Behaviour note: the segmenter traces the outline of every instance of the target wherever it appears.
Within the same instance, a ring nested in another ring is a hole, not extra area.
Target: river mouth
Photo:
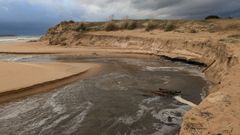
[[[133,135],[178,134],[183,115],[192,107],[180,103],[172,98],[158,96],[150,93],[160,88],[179,90],[182,92],[182,97],[197,104],[201,102],[202,92],[208,88],[208,84],[199,71],[199,67],[178,63],[174,63],[158,58],[132,58],[118,57],[114,58],[100,57],[57,56],[21,56],[22,58],[10,55],[0,58],[9,60],[26,62],[35,61],[45,61],[76,62],[91,62],[104,64],[104,69],[99,73],[87,79],[81,80],[49,92],[31,96],[27,98],[1,105],[0,106],[0,134],[57,134],[104,135]]]

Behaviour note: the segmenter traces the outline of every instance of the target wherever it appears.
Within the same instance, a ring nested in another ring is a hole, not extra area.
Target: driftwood
[[[216,61],[215,59],[211,64],[209,64],[203,71],[202,69],[202,73],[203,73],[209,69]]]
[[[153,91],[152,93],[160,96],[169,97],[177,96],[181,94],[181,91],[171,90],[170,90],[159,88],[159,90],[157,91]]]

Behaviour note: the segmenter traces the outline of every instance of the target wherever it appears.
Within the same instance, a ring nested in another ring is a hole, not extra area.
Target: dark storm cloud
[[[175,5],[182,2],[183,1],[185,0],[132,0],[132,5],[136,8],[144,10],[157,10],[161,8],[165,8],[170,6]]]
[[[156,18],[173,19],[190,18],[188,19],[195,18],[203,18],[208,15],[219,15],[225,17],[231,16],[234,17],[240,17],[240,0],[97,0],[93,1],[85,0],[73,0],[80,4],[92,7],[93,6],[95,11],[91,11],[91,9],[87,9],[91,12],[97,13],[94,15],[102,16],[106,16],[110,14],[114,14],[117,16],[125,16],[127,15],[131,17],[140,18]]]
[[[30,22],[38,22],[49,23],[47,22],[55,23],[64,20],[68,20],[70,19],[82,21],[93,21],[106,20],[110,15],[114,14],[116,18],[122,18],[128,16],[131,18],[158,18],[163,19],[200,18],[200,19],[208,15],[219,15],[225,17],[231,16],[234,17],[240,17],[240,0],[93,0],[95,1],[87,0],[26,0],[22,1],[16,0],[0,0],[0,22],[23,22],[21,21]]]
[[[168,18],[200,18],[207,15],[213,14],[225,16],[232,16],[239,17],[240,13],[240,0],[132,0],[132,7],[133,7],[139,10],[144,10],[147,12],[152,11],[152,12],[156,17],[162,15],[167,17]]]

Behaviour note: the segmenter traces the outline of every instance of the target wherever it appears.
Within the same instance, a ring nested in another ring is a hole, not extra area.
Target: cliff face
[[[135,36],[134,35],[120,36],[113,35],[109,34],[105,35],[101,33],[84,33],[84,34],[70,31],[72,32],[61,32],[52,34],[45,37],[42,39],[48,39],[50,45],[75,46],[84,47],[82,46],[89,47],[116,48],[131,49],[141,50],[147,53],[157,55],[163,55],[174,58],[186,59],[187,60],[200,62],[210,66],[205,72],[207,77],[212,81],[219,84],[222,80],[228,69],[237,63],[237,59],[229,49],[226,44],[220,43],[210,39],[194,40],[187,39],[175,38],[168,39],[159,37],[159,38]]]
[[[59,45],[73,47],[90,47],[113,48],[134,50],[138,50],[142,53],[165,56],[204,63],[207,65],[207,68],[203,71],[208,79],[216,84],[210,91],[210,95],[197,107],[193,109],[185,115],[181,131],[181,135],[196,134],[233,134],[239,132],[240,123],[236,119],[240,120],[238,114],[240,110],[237,106],[240,106],[238,87],[240,87],[235,80],[240,80],[236,76],[236,72],[240,71],[238,68],[239,63],[238,62],[239,56],[234,49],[239,49],[236,42],[235,44],[226,42],[222,42],[221,38],[233,33],[206,33],[188,34],[172,32],[167,33],[160,31],[150,32],[146,32],[142,30],[110,32],[105,32],[101,31],[97,32],[89,32],[81,33],[74,31],[64,31],[63,26],[59,25],[56,27],[49,30],[48,34],[40,40],[48,40],[50,45]],[[231,123],[221,121],[223,120],[232,121]]]

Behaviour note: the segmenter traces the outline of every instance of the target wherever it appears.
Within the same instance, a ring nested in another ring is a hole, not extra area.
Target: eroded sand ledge
[[[210,91],[210,95],[198,106],[194,108],[185,115],[180,134],[184,135],[199,134],[238,134],[240,127],[240,118],[239,114],[240,110],[240,97],[239,99],[240,91],[239,79],[240,73],[240,66],[239,62],[240,54],[240,48],[238,44],[225,44],[218,42],[222,35],[219,37],[215,34],[216,39],[212,39],[205,35],[205,33],[201,34],[197,34],[189,39],[189,35],[171,32],[166,34],[158,33],[158,37],[148,33],[138,34],[128,31],[122,32],[98,32],[82,34],[80,39],[72,39],[77,33],[71,32],[58,35],[58,38],[65,37],[69,37],[67,42],[69,43],[68,48],[59,46],[50,46],[42,45],[42,47],[38,46],[36,51],[36,46],[40,43],[27,43],[30,45],[18,47],[15,49],[9,49],[6,47],[0,49],[4,53],[30,53],[45,52],[47,49],[47,53],[60,53],[82,55],[88,54],[89,55],[95,54],[102,55],[113,55],[124,53],[130,54],[132,53],[143,54],[162,55],[170,57],[202,62],[210,66],[205,72],[207,78],[216,84]],[[45,44],[48,38],[54,41],[54,36],[48,34],[41,44]],[[175,37],[169,35],[179,35]],[[79,40],[82,43],[79,45]]]

